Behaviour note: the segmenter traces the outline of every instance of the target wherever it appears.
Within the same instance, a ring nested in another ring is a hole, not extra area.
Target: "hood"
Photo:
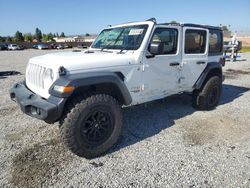
[[[30,59],[30,63],[34,63],[43,66],[52,68],[57,71],[59,67],[63,66],[68,71],[74,71],[88,69],[95,69],[111,67],[116,66],[122,66],[126,65],[131,64],[135,61],[133,57],[133,53],[131,52],[123,53],[99,51],[94,51],[94,53],[84,53],[87,51],[76,52],[70,51],[72,52],[63,52],[47,54],[42,56],[35,57]]]

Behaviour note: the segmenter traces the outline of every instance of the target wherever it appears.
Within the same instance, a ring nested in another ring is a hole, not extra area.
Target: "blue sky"
[[[131,21],[141,21],[154,16],[158,22],[167,22],[174,20],[181,22],[195,23],[215,25],[223,24],[224,25],[231,25],[231,31],[246,32],[250,33],[250,0],[209,0],[205,1],[197,0],[190,0],[186,1],[178,0],[125,0],[121,1],[117,0],[67,0],[0,0],[0,36],[13,35],[18,30],[24,33],[29,32],[34,33],[36,27],[39,27],[44,33],[53,32],[60,32],[64,31],[66,35],[91,33],[92,34],[98,34],[100,30],[110,24],[114,24],[123,23]]]

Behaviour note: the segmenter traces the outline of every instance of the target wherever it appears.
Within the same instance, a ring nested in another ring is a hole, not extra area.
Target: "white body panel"
[[[180,90],[179,78],[180,76],[180,66],[171,66],[171,63],[181,63],[181,32],[182,32],[180,28],[168,26],[161,26],[160,28],[172,28],[177,29],[179,34],[178,37],[178,46],[176,54],[157,55],[153,58],[146,58],[145,54],[142,61],[144,65],[142,76],[143,89],[140,95],[142,102],[150,101],[168,96],[174,94],[178,93]],[[154,29],[158,28],[160,27],[156,27]],[[151,41],[149,39],[148,43]]]
[[[102,51],[99,49],[95,49],[90,47],[89,51],[94,51],[94,53],[85,53],[85,51],[77,52],[64,52],[49,54],[38,57],[31,58],[26,71],[26,82],[28,87],[34,92],[45,98],[50,97],[48,90],[53,83],[59,76],[58,71],[59,67],[63,66],[67,70],[67,74],[71,74],[102,71],[121,72],[125,77],[124,82],[128,89],[132,98],[132,105],[150,101],[168,96],[174,94],[186,91],[192,91],[192,87],[205,68],[208,61],[219,61],[220,56],[214,56],[208,59],[208,30],[204,29],[207,33],[207,37],[206,50],[204,54],[185,54],[183,38],[185,37],[185,31],[188,27],[174,26],[163,26],[165,25],[156,26],[150,21],[146,21],[144,22],[140,22],[114,26],[113,28],[133,25],[148,24],[148,28],[140,47],[136,50],[129,50],[119,53],[120,50],[108,50]],[[147,58],[148,48],[154,29],[158,27],[163,28],[174,28],[178,30],[178,46],[176,54],[162,55],[157,55],[153,58]],[[44,72],[48,69],[52,69],[54,73],[53,81],[51,83],[47,84],[43,82]],[[171,63],[178,63],[178,66],[170,66]],[[206,62],[203,64],[197,64],[198,61]]]

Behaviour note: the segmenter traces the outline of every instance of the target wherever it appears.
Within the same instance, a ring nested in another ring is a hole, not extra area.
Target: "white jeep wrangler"
[[[223,34],[221,28],[209,26],[190,24],[157,24],[154,18],[146,21],[111,26],[103,30],[89,49],[82,51],[62,52],[35,57],[30,59],[27,68],[25,81],[14,85],[10,90],[10,97],[20,105],[22,111],[30,116],[52,123],[59,121],[61,134],[65,144],[76,155],[91,158],[101,155],[117,142],[118,138],[121,133],[122,123],[121,107],[135,105],[167,97],[171,95],[185,92],[193,94],[193,107],[202,110],[209,110],[215,108],[219,101],[222,86],[223,42]]]

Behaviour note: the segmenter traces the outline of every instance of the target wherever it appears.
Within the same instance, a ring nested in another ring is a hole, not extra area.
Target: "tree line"
[[[3,37],[0,36],[0,42],[33,42],[34,40],[38,42],[50,42],[55,40],[52,38],[59,37],[65,37],[64,31],[63,33],[62,31],[60,35],[57,33],[51,33],[51,32],[47,34],[43,33],[42,32],[39,28],[36,28],[34,34],[30,33],[31,32],[23,34],[22,32],[18,31],[17,30],[15,34],[12,38],[11,36]]]

